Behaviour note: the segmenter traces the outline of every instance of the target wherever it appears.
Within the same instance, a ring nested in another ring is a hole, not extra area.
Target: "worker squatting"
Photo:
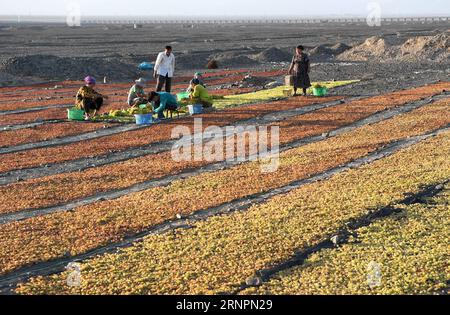
[[[151,108],[151,113],[156,114],[158,118],[156,122],[166,119],[164,112],[169,111],[178,111],[182,105],[201,105],[205,112],[213,110],[214,97],[208,93],[207,87],[200,72],[195,73],[186,91],[188,96],[184,104],[179,104],[176,97],[171,94],[172,84],[175,71],[175,57],[170,46],[166,46],[164,51],[159,53],[155,63],[153,77],[157,80],[156,90],[146,94],[144,90],[146,84],[146,80],[140,77],[131,88],[128,94],[127,102],[129,107],[136,108],[141,108],[141,106]],[[103,105],[104,101],[109,96],[99,93],[95,90],[96,82],[95,78],[88,75],[85,79],[85,85],[80,88],[76,96],[76,108],[85,112],[85,120],[89,120],[95,117]],[[294,91],[294,96],[297,96],[297,90],[301,88],[303,96],[306,96],[307,90],[311,85],[309,76],[310,68],[310,61],[308,55],[304,53],[304,47],[300,44],[296,49],[295,54],[288,70],[292,83]],[[166,92],[161,92],[164,86]]]

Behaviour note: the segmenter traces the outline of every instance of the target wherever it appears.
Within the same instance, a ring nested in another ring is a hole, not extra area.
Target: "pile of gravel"
[[[349,61],[367,61],[375,59],[386,59],[394,57],[393,47],[383,38],[378,36],[374,36],[367,39],[363,43],[352,48],[340,54],[337,58],[338,60]]]
[[[207,64],[210,59],[210,54],[208,53],[197,53],[193,54],[177,54],[176,57],[176,68],[179,69],[183,70],[200,69],[205,69]]]
[[[266,49],[259,53],[255,55],[251,56],[251,59],[262,63],[275,62],[287,62],[291,61],[292,57],[293,56],[286,51],[280,49],[278,48],[272,47],[267,49]]]
[[[411,37],[401,44],[397,45],[389,44],[383,37],[374,37],[368,38],[365,42],[346,51],[339,55],[337,59],[344,61],[373,61],[390,62],[394,61],[399,62],[408,62],[427,61],[446,62],[450,57],[450,41],[448,33],[441,33],[434,36],[421,36]]]
[[[317,46],[309,51],[309,55],[316,61],[328,61],[333,59],[337,56],[341,54],[345,51],[351,48],[351,47],[345,44],[341,43],[338,43],[334,45],[321,45]]]
[[[424,36],[414,37],[407,40],[404,44],[400,46],[398,55],[397,59],[401,59],[401,61],[414,61],[419,59],[425,60],[448,61],[450,57],[450,38],[447,33],[443,33],[435,36]]]
[[[112,79],[130,79],[134,78],[138,75],[136,66],[117,58],[71,57],[59,57],[51,55],[30,55],[10,58],[3,61],[0,65],[0,71],[8,74],[41,78],[48,80],[62,80],[66,79],[77,80],[89,75],[100,77],[106,76]]]

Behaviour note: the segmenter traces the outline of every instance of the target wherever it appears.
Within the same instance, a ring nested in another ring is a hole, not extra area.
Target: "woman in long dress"
[[[303,92],[303,96],[306,96],[307,89],[311,86],[309,75],[310,69],[310,62],[309,57],[304,51],[304,47],[300,45],[296,49],[296,53],[293,58],[291,65],[289,69],[289,74],[293,76],[294,96],[297,96],[297,92],[298,88],[302,88]]]

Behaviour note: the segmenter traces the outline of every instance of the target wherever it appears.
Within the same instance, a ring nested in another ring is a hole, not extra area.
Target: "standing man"
[[[164,85],[165,87],[165,91],[169,93],[171,92],[171,87],[172,79],[174,75],[175,65],[175,57],[172,51],[172,46],[166,46],[164,52],[159,53],[155,64],[154,71],[154,76],[157,80],[157,86],[156,88],[157,92],[161,92]]]

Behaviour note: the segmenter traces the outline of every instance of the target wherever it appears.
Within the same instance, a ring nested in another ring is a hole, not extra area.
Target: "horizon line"
[[[180,14],[174,15],[167,14],[163,15],[127,15],[123,14],[109,15],[104,15],[82,14],[80,18],[86,17],[93,18],[91,17],[114,18],[124,18],[128,17],[139,18],[179,18],[185,18],[190,17],[191,19],[200,18],[234,18],[232,17],[247,18],[315,18],[319,17],[324,18],[366,18],[366,15],[352,14],[326,14],[304,15],[291,15],[287,14],[267,15],[246,15],[242,14],[226,15],[184,15]],[[432,13],[424,15],[418,14],[395,15],[391,14],[382,15],[382,18],[416,18],[423,17],[421,18],[438,17],[450,17],[450,13],[444,13]],[[38,18],[41,17],[64,18],[68,15],[54,14],[0,14],[0,18],[5,17],[34,17]]]

